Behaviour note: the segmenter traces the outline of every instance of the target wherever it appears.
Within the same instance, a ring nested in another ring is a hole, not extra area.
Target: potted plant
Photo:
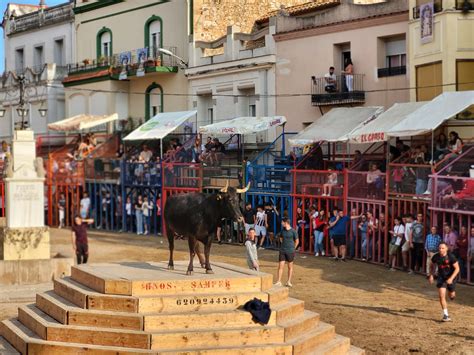
[[[89,59],[84,59],[83,62],[84,65],[90,65],[92,61]]]
[[[99,62],[101,66],[104,66],[108,64],[107,62],[107,58],[104,56],[100,56],[98,59],[98,64]]]
[[[161,66],[161,58],[159,57],[158,56],[155,60],[155,66]]]

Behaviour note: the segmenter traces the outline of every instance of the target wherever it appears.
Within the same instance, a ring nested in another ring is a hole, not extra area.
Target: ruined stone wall
[[[226,34],[227,26],[236,25],[240,27],[241,32],[247,33],[251,32],[255,20],[263,16],[269,12],[280,9],[280,5],[288,6],[292,6],[310,2],[310,0],[194,0],[194,36],[195,40],[204,41],[212,41]]]

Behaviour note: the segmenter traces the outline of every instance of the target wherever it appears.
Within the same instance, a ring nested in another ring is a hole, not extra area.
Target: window
[[[463,91],[474,90],[474,60],[458,60],[456,63],[456,87],[457,91]],[[467,120],[474,120],[474,104],[464,111],[457,116],[458,119]]]
[[[417,101],[430,101],[435,97],[442,93],[443,89],[442,84],[442,62],[437,62],[416,67],[416,75],[417,97]]]
[[[109,28],[104,27],[97,33],[96,42],[96,49],[97,59],[103,56],[104,57],[111,57],[113,53],[113,39],[112,32]]]
[[[381,49],[383,57],[384,62],[382,63],[381,59],[379,59],[379,65],[383,66],[383,68],[378,69],[378,78],[383,77],[399,75],[406,75],[406,39],[399,37],[393,38],[381,39]]]
[[[24,66],[24,52],[23,48],[19,49],[16,49],[15,54],[15,67],[17,72],[19,73],[23,72]]]
[[[156,58],[160,54],[157,50],[158,48],[162,48],[163,44],[163,24],[162,20],[159,16],[153,15],[146,21],[145,26],[144,32],[145,42],[145,47],[148,47],[150,55]]]
[[[163,92],[162,87],[158,84],[154,82],[146,89],[145,102],[145,119],[147,120],[164,110],[163,105]]]
[[[64,48],[63,39],[59,39],[54,41],[54,62],[59,66],[63,66],[64,64]]]
[[[250,104],[249,107],[249,116],[252,117],[256,117],[256,104]]]
[[[34,60],[33,60],[35,68],[38,69],[44,64],[43,47],[44,46],[37,46],[35,47],[34,48]]]
[[[207,111],[207,117],[209,124],[213,124],[214,122],[214,112],[213,108],[208,108]]]

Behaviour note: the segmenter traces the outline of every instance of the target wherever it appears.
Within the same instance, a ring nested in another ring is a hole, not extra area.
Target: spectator
[[[421,152],[423,156],[422,157],[425,163],[432,161],[432,157],[430,151],[428,150],[428,146],[426,144],[422,144],[421,147]]]
[[[405,228],[403,224],[401,224],[401,217],[394,217],[394,226],[393,231],[388,231],[391,235],[391,239],[389,249],[389,261],[390,271],[395,271],[396,261],[397,254],[405,235]]]
[[[288,266],[288,279],[286,285],[288,287],[292,287],[291,281],[293,273],[293,266],[295,255],[295,251],[298,246],[299,240],[296,232],[291,226],[289,218],[286,217],[282,219],[282,230],[277,236],[280,240],[279,264],[278,269],[278,279],[274,286],[282,286],[282,282],[283,270],[286,262]]]
[[[144,231],[144,235],[148,235],[149,234],[151,225],[150,221],[151,213],[152,215],[153,206],[149,201],[147,195],[143,197],[142,209],[143,219]]]
[[[64,193],[61,193],[58,202],[59,222],[59,229],[65,227],[65,217],[66,201]]]
[[[219,165],[222,160],[224,155],[225,149],[224,145],[220,142],[218,138],[214,138],[213,141],[213,148],[212,146],[211,151],[212,161],[213,161],[215,165]]]
[[[315,256],[325,256],[325,252],[323,243],[324,237],[324,230],[327,224],[327,219],[325,215],[325,209],[320,209],[319,213],[312,215],[315,216],[313,220],[314,242]]]
[[[111,217],[112,213],[111,208],[111,197],[109,192],[106,192],[105,196],[102,198],[101,205],[102,216],[101,225],[99,228],[104,228],[108,230],[111,228]]]
[[[126,225],[125,230],[128,231],[133,232],[133,226],[132,209],[132,205],[131,198],[129,197],[127,197],[125,206],[126,218]]]
[[[353,64],[351,59],[349,58],[345,59],[344,68],[343,74],[345,74],[345,79],[346,87],[348,92],[352,92],[353,90]]]
[[[448,147],[448,143],[446,135],[444,133],[440,133],[437,138],[436,143],[434,155],[434,160],[437,161],[442,160],[444,157],[449,151]]]
[[[152,151],[149,148],[145,143],[143,146],[143,148],[141,152],[140,151],[139,160],[142,162],[148,163],[151,159],[153,155]]]
[[[137,235],[143,235],[143,212],[142,208],[143,206],[143,202],[142,195],[138,195],[134,208],[135,209],[136,223]]]
[[[371,211],[367,211],[366,216],[367,214],[367,220],[368,224],[367,226],[368,248],[368,260],[372,259],[373,255],[373,251],[374,241],[378,232],[379,232],[379,222],[378,220]]]
[[[267,234],[266,226],[268,225],[267,216],[264,210],[263,206],[259,205],[258,207],[257,205],[257,212],[255,216],[255,232],[257,240],[259,240],[259,249],[263,249]]]
[[[201,141],[201,139],[199,135],[197,135],[194,142],[192,150],[192,163],[198,163],[202,152]]]
[[[335,74],[334,73],[335,69],[332,65],[329,69],[329,72],[325,74],[324,78],[325,80],[325,91],[329,93],[332,93],[337,91],[337,79]]]
[[[119,194],[116,199],[115,208],[115,215],[116,225],[118,229],[118,230],[120,234],[123,230],[124,229],[123,224],[123,203],[122,198]]]
[[[275,227],[277,222],[277,218],[279,215],[278,211],[275,208],[271,203],[266,203],[265,206],[265,211],[267,220],[267,224],[266,228],[268,237],[272,246],[274,243]]]
[[[179,163],[185,163],[186,161],[186,152],[182,144],[180,143],[178,143],[176,147],[176,151],[174,157],[174,162]]]
[[[161,194],[158,194],[156,201],[157,227],[157,232],[159,233],[163,232],[161,231],[162,213],[162,205]]]
[[[327,178],[327,182],[323,184],[323,192],[322,196],[331,196],[333,187],[337,185],[338,183],[338,176],[336,172],[332,172],[328,174]]]
[[[299,239],[299,244],[300,248],[303,248],[302,251],[309,251],[309,242],[310,236],[309,231],[310,225],[310,221],[308,213],[305,210],[304,214],[301,207],[297,207],[296,215],[297,225],[297,231]],[[304,245],[303,243],[304,240]]]
[[[426,272],[429,277],[432,261],[432,258],[438,251],[439,244],[443,241],[441,237],[438,233],[438,229],[436,226],[432,226],[434,227],[431,227],[431,233],[426,236],[425,247],[426,255]]]
[[[83,219],[79,216],[75,216],[74,220],[74,224],[72,227],[72,234],[71,236],[73,249],[76,255],[77,259],[77,264],[83,264],[87,263],[89,254],[88,249],[87,226],[95,222],[93,219]]]
[[[363,169],[363,167],[364,169],[365,159],[361,151],[360,150],[356,150],[354,156],[352,164],[353,170],[359,171]]]
[[[367,260],[367,250],[368,248],[370,254],[371,250],[371,245],[369,245],[367,238],[367,232],[368,226],[367,217],[364,215],[362,215],[361,220],[359,223],[358,228],[361,238],[361,248],[362,260],[365,261]]]
[[[248,202],[245,207],[244,214],[243,212],[245,227],[245,233],[247,236],[250,229],[255,227],[255,225],[256,212],[252,207],[252,203]]]
[[[474,198],[474,179],[470,179],[466,179],[463,188],[457,192],[452,190],[442,198],[444,202],[449,204],[449,207],[452,207],[454,209],[459,209],[459,204],[463,202],[463,200],[467,199]]]
[[[124,156],[125,152],[124,145],[121,143],[120,143],[115,155],[116,155],[117,158],[120,159]]]
[[[360,251],[360,246],[361,244],[360,239],[360,235],[358,227],[359,225],[360,220],[362,216],[357,213],[357,209],[353,208],[351,211],[351,232],[349,236],[350,242],[350,257],[351,259],[355,257],[356,255],[356,249]]]
[[[381,176],[382,174],[378,167],[379,166],[375,163],[374,162],[371,166],[366,178],[368,194],[369,199],[370,198],[374,198],[380,194],[380,192],[383,188],[383,180]]]
[[[460,268],[461,278],[466,280],[467,276],[467,271],[466,264],[467,266],[468,245],[469,241],[468,236],[467,229],[465,226],[461,226],[459,235],[456,242],[457,249],[456,250],[455,255],[458,259],[459,264]]]
[[[412,242],[411,247],[411,271],[422,271],[423,263],[424,236],[425,234],[423,216],[424,215],[418,212],[416,221],[412,224],[411,239]]]
[[[91,202],[87,192],[83,192],[83,197],[80,202],[80,215],[82,219],[87,219],[90,213],[90,208]]]
[[[212,151],[214,147],[214,145],[213,141],[211,137],[207,137],[207,141],[205,145],[204,144],[204,149],[202,149],[200,160],[206,165],[208,164],[213,165],[213,159],[212,161],[213,156],[212,155]]]
[[[1,143],[1,147],[2,149],[0,153],[0,160],[4,160],[7,159],[10,154],[10,148],[8,144],[4,139]]]
[[[448,248],[451,253],[455,253],[457,249],[457,238],[458,238],[457,234],[452,228],[449,224],[445,223],[444,225],[443,242],[447,243]]]
[[[462,139],[460,138],[458,133],[455,131],[451,131],[449,134],[449,140],[448,149],[450,153],[447,155],[452,158],[453,158],[461,154],[462,153],[463,143]]]
[[[413,222],[413,218],[412,215],[408,214],[405,217],[405,223],[404,221],[405,229],[404,242],[402,245],[402,249],[403,269],[404,271],[408,271],[411,275],[412,271],[411,269],[409,270],[408,258],[409,252],[412,246],[411,235],[411,231]]]
[[[255,230],[254,228],[250,228],[245,243],[246,251],[247,263],[250,269],[252,270],[259,271],[258,253],[257,250],[255,239]]]
[[[329,223],[329,228],[332,229],[334,246],[333,254],[335,260],[340,260],[345,261],[346,251],[346,242],[347,222],[350,220],[348,216],[344,216],[343,210],[336,210],[337,212],[332,218]],[[341,256],[339,259],[339,254]]]

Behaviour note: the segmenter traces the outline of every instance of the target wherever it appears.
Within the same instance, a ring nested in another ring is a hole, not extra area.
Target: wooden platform
[[[166,263],[154,262],[146,263],[131,262],[127,263],[82,265],[71,269],[71,277],[54,280],[54,290],[37,295],[35,304],[20,307],[17,318],[0,322],[0,353],[43,354],[197,354],[338,354],[363,354],[362,350],[351,346],[349,339],[335,334],[334,326],[319,321],[319,315],[304,309],[304,302],[289,297],[288,288],[272,286],[272,275],[219,263],[213,263],[214,275],[207,275],[202,268],[195,268],[194,276],[186,276],[187,262],[176,263],[174,271],[168,271]],[[272,312],[268,324],[263,325],[253,321],[251,314],[241,307],[254,297],[269,302]]]

